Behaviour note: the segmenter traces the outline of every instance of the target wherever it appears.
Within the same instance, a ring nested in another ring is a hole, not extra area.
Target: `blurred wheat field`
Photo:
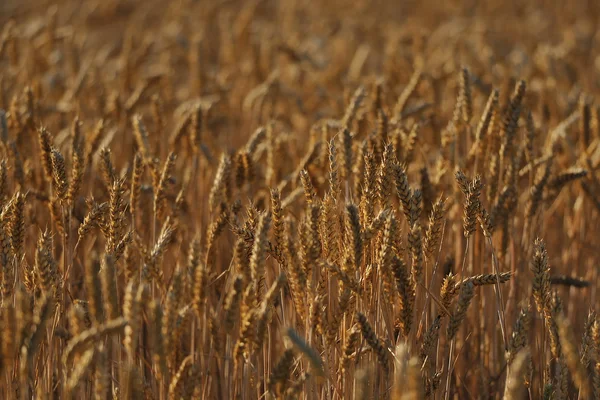
[[[6,1],[0,7],[0,399],[600,399],[600,318],[597,314],[600,258],[600,90],[600,4],[590,1],[432,2],[260,0],[193,1]]]

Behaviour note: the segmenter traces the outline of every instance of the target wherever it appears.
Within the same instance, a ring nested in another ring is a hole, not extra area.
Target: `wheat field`
[[[600,4],[593,1],[430,1],[186,0],[2,1],[0,7],[0,399],[508,399],[600,399],[600,320],[598,299],[600,256],[600,102],[600,16]]]

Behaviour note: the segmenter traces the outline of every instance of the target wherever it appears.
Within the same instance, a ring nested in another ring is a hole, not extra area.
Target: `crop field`
[[[154,399],[158,400],[399,399],[600,399],[600,113],[600,1],[267,0],[0,0],[0,399]]]

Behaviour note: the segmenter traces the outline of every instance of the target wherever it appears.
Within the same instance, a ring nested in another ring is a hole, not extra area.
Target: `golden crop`
[[[600,259],[600,108],[596,99],[600,91],[600,3],[589,1],[462,1],[145,0],[34,1],[0,0],[0,399],[447,399],[600,399],[600,319],[597,315]]]

